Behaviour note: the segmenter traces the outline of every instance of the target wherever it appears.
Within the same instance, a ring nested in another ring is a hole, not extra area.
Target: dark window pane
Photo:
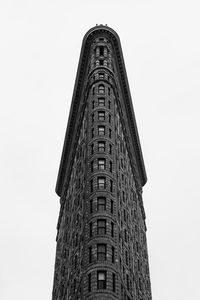
[[[106,210],[106,198],[104,197],[98,197],[97,200],[97,210],[103,211],[101,210]]]
[[[106,234],[106,220],[102,219],[100,220],[98,220],[97,223],[97,234],[101,235],[102,233],[102,235]]]

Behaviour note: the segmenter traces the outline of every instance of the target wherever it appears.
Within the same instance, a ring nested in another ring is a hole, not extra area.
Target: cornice
[[[117,73],[122,93],[124,105],[127,117],[130,134],[131,144],[131,149],[134,149],[135,157],[141,185],[144,186],[147,180],[145,168],[139,138],[132,102],[125,66],[119,36],[112,28],[101,25],[92,28],[86,33],[83,39],[78,68],[74,89],[66,133],[57,181],[56,188],[56,192],[60,197],[63,192],[63,188],[65,181],[66,174],[69,175],[73,162],[73,158],[75,154],[74,147],[77,141],[82,118],[85,96],[85,90],[87,85],[86,76],[88,76],[87,71],[90,48],[94,39],[101,35],[108,37],[113,47],[113,53],[116,57],[115,61],[117,69]]]

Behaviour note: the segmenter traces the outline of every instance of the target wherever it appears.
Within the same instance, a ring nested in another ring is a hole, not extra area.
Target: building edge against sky
[[[60,198],[60,211],[57,228],[57,246],[52,299],[136,299],[151,300],[151,292],[146,239],[146,232],[145,215],[142,197],[142,189],[147,179],[130,92],[119,38],[116,32],[107,26],[99,25],[89,30],[84,37],[79,62],[66,134],[56,187],[56,191]]]

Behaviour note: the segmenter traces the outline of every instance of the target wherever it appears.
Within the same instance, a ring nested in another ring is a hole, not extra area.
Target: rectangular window
[[[98,142],[98,151],[101,152],[105,152],[105,147],[106,143],[103,141],[99,141],[101,142]]]
[[[113,202],[112,198],[110,202],[111,204],[111,212],[113,215]]]
[[[94,123],[94,114],[92,114],[92,123]]]
[[[92,221],[91,223],[90,221],[89,226],[90,237],[92,237]]]
[[[97,244],[97,260],[100,261],[105,261],[106,259],[106,244]]]
[[[98,106],[102,107],[105,106],[105,98],[98,98]]]
[[[94,110],[95,105],[95,101],[93,99],[92,103],[92,107]]]
[[[98,161],[98,170],[105,170],[106,160],[103,158],[99,158]]]
[[[111,109],[111,101],[108,101],[108,108]]]
[[[91,273],[89,273],[88,276],[88,292],[91,292]]]
[[[114,237],[114,224],[115,223],[111,222],[111,236]]]
[[[97,289],[106,289],[106,271],[98,271],[97,274]]]
[[[110,97],[110,87],[108,87],[108,94]]]
[[[94,138],[94,128],[92,128],[91,135],[92,138]]]
[[[111,123],[111,115],[109,113],[109,123]]]
[[[110,160],[110,164],[109,168],[111,173],[112,173],[112,162]]]
[[[112,146],[113,145],[109,144],[109,153],[111,156],[112,152]]]
[[[129,290],[129,277],[130,276],[126,275],[127,287],[128,292]]]
[[[105,126],[98,126],[98,135],[103,136],[105,135]]]
[[[105,121],[105,112],[103,111],[98,111],[98,120],[101,121]]]
[[[111,134],[112,132],[110,128],[109,129],[109,138],[111,138]]]
[[[104,61],[103,60],[99,60],[99,65],[101,65],[101,67],[104,63]],[[100,93],[100,92],[99,91],[99,93]]]
[[[91,194],[93,191],[93,178],[90,182],[90,184]]]
[[[100,211],[106,210],[106,197],[98,197],[97,200],[97,210]]]
[[[113,192],[113,182],[114,181],[110,180],[110,192]]]
[[[104,73],[99,73],[99,79],[104,79]]]
[[[94,153],[94,144],[91,144],[91,155],[95,154]]]
[[[106,189],[106,178],[104,177],[98,177],[97,179],[97,183],[98,189]]]
[[[106,220],[104,219],[101,219],[97,220],[97,234],[100,235],[105,235],[106,233]]]
[[[93,262],[92,261],[92,246],[90,246],[89,249],[89,263]]]
[[[91,199],[90,202],[90,213],[93,213],[93,199]]]
[[[112,263],[114,263],[115,257],[115,249],[116,248],[112,247]]]
[[[99,46],[99,55],[102,56],[104,55],[104,47],[103,46]]]
[[[112,276],[113,286],[113,291],[114,293],[116,289],[115,284],[115,274],[113,272]]]
[[[93,174],[94,168],[94,166],[93,168],[94,164],[92,160],[91,162],[91,171]]]

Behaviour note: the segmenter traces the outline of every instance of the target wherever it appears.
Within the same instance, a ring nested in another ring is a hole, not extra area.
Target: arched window
[[[105,86],[103,85],[99,85],[98,88],[98,93],[101,94],[105,94]]]

